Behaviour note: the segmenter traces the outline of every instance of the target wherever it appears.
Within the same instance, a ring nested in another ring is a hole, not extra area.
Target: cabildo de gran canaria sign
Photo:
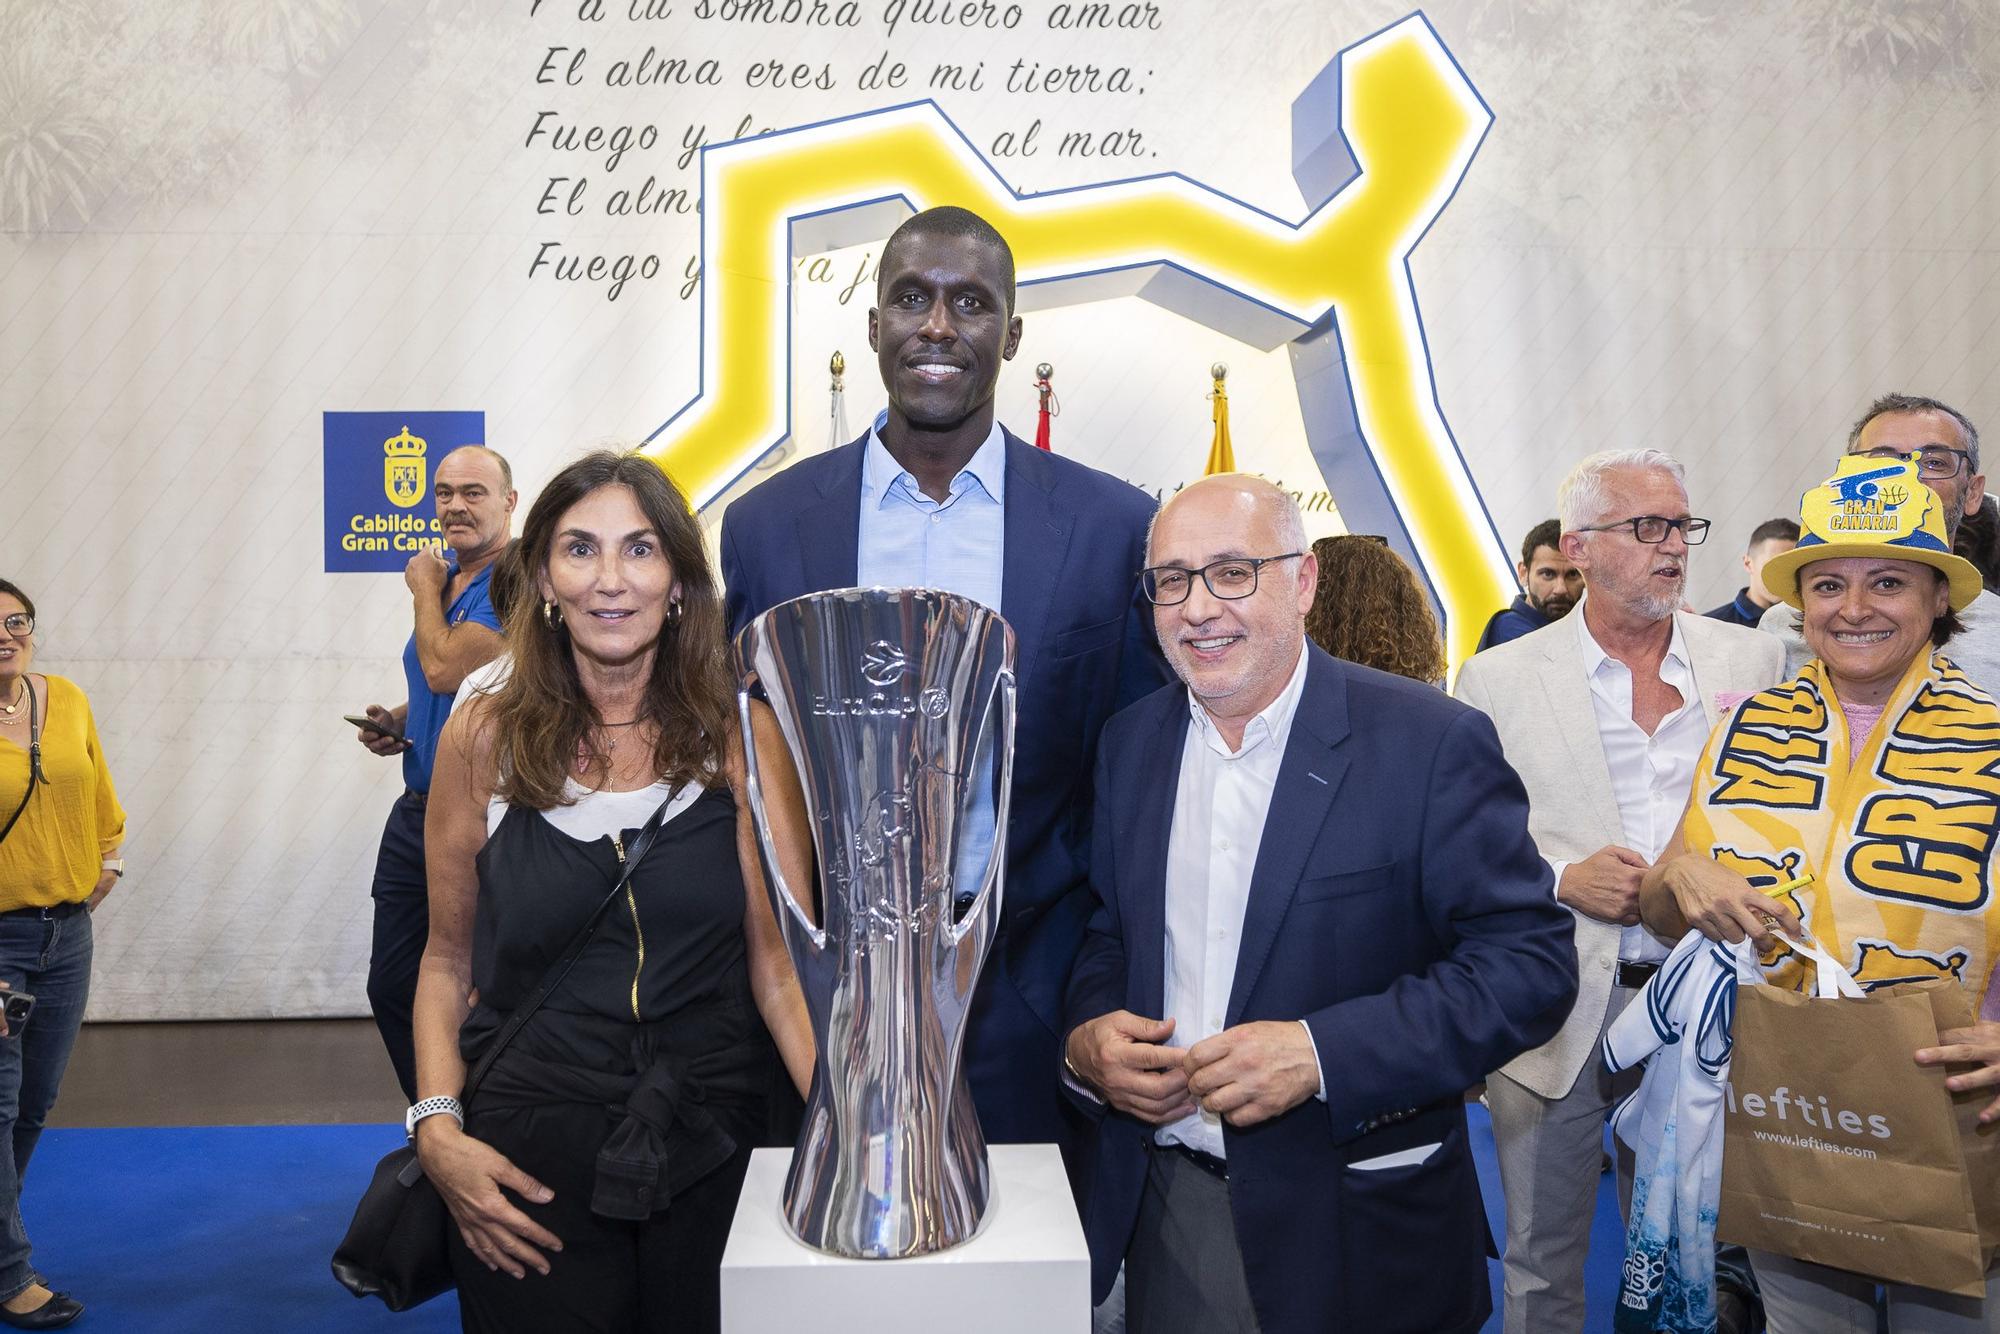
[[[431,497],[431,475],[437,463],[455,447],[484,440],[483,413],[458,411],[325,412],[323,420],[324,569],[329,572],[401,572],[415,552],[444,545]]]
[[[1289,343],[1311,450],[1351,527],[1383,533],[1424,574],[1445,612],[1453,660],[1470,654],[1484,619],[1515,592],[1510,564],[1439,408],[1407,258],[1460,183],[1493,117],[1421,13],[1344,49],[1293,104],[1293,172],[1312,210],[1293,224],[1174,173],[1022,197],[932,102],[922,102],[703,148],[701,391],[648,439],[648,452],[704,507],[790,432],[788,305],[794,256],[880,240],[913,211],[951,203],[991,219],[1015,248],[1023,311],[1136,295],[1264,351]]]

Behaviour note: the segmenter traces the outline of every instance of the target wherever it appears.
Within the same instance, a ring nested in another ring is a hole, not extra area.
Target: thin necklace
[[[580,776],[588,772],[593,755],[586,737],[579,745],[575,765],[576,771]],[[608,771],[617,748],[617,737],[613,735],[606,738],[607,743],[603,757]],[[641,716],[634,719],[616,723],[598,722],[595,726],[601,728],[622,728],[631,726],[643,720]]]
[[[24,673],[14,701],[11,705],[0,705],[0,715],[10,719],[17,715],[25,704],[29,686],[26,674]]]

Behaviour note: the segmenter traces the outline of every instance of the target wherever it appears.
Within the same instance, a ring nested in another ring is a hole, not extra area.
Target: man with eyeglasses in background
[[[1187,486],[1164,505],[1151,531],[1142,585],[1175,683],[1113,717],[1100,742],[1091,887],[1098,903],[1070,981],[1066,1046],[1071,1096],[1096,1119],[1099,1146],[1084,1220],[1100,1297],[1123,1259],[1131,1330],[1287,1334],[1330,1329],[1476,1331],[1489,1311],[1484,1224],[1462,1095],[1485,1071],[1554,1033],[1576,987],[1569,925],[1527,831],[1525,796],[1486,719],[1424,684],[1331,658],[1304,635],[1318,579],[1296,502],[1265,480],[1228,473]]]
[[[1682,610],[1690,547],[1706,538],[1709,521],[1691,516],[1681,463],[1658,450],[1599,452],[1578,464],[1558,490],[1562,554],[1583,570],[1585,595],[1576,611],[1561,621],[1467,660],[1456,683],[1456,695],[1493,718],[1506,754],[1528,789],[1531,834],[1556,876],[1556,898],[1574,916],[1579,988],[1576,1004],[1556,1037],[1490,1074],[1487,1090],[1507,1207],[1503,1325],[1508,1334],[1575,1334],[1585,1316],[1583,1274],[1601,1164],[1602,1123],[1615,1101],[1637,1084],[1637,1070],[1613,1079],[1597,1058],[1603,1033],[1663,962],[1671,947],[1639,925],[1638,883],[1678,826],[1702,748],[1721,711],[1716,697],[1761,689],[1781,679],[1783,653],[1771,637]],[[1631,1153],[1620,1146],[1617,1178],[1622,1208],[1630,1204]]]
[[[1847,453],[1890,459],[1915,458],[1921,479],[1940,499],[1948,541],[1955,542],[1964,516],[1979,510],[1985,495],[1978,430],[1962,412],[1934,398],[1891,393],[1876,399],[1849,431]],[[1945,654],[1971,681],[1990,691],[2000,691],[2000,596],[1987,589],[1958,614],[1964,628],[1953,635]],[[1757,627],[1785,643],[1786,675],[1795,675],[1812,656],[1803,639],[1799,612],[1781,602],[1768,609]]]

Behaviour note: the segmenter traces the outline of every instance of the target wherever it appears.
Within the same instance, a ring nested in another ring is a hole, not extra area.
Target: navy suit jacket
[[[1004,431],[1006,477],[1001,612],[1016,633],[1018,718],[1002,922],[994,959],[1015,997],[973,1007],[966,1062],[982,1123],[993,1140],[1063,1140],[1062,1101],[1048,1058],[1061,1027],[1064,985],[1089,914],[1090,776],[1100,729],[1117,708],[1154,691],[1168,676],[1139,587],[1146,531],[1156,503],[1139,489],[1082,464],[1035,448]],[[720,539],[730,636],[771,606],[814,592],[856,585],[864,437],[846,446],[802,459],[728,505]],[[980,990],[991,991],[996,967],[990,962]]]
[[[1327,1093],[1252,1129],[1224,1126],[1231,1210],[1263,1334],[1476,1330],[1489,1313],[1485,1221],[1466,1128],[1462,1093],[1510,1059],[1555,1034],[1577,990],[1572,926],[1527,829],[1528,799],[1487,718],[1427,686],[1338,660],[1309,646],[1309,665],[1255,861],[1225,1024],[1305,1020],[1317,1046]],[[1092,887],[1099,901],[1068,988],[1070,1025],[1119,1009],[1160,1018],[1164,1002],[1164,876],[1188,711],[1187,692],[1176,685],[1120,713],[1106,728],[1099,750]],[[1079,1097],[1100,1126],[1092,1180],[1084,1196],[1096,1294],[1101,1301],[1133,1235],[1153,1127]],[[1369,1172],[1348,1164],[1436,1142],[1442,1146],[1421,1164]]]

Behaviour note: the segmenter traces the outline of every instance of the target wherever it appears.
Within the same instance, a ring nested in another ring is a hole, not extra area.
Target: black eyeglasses
[[[1248,597],[1256,591],[1260,572],[1264,565],[1303,556],[1303,551],[1256,558],[1227,558],[1193,570],[1175,566],[1152,567],[1142,572],[1142,584],[1145,595],[1153,605],[1168,606],[1182,604],[1190,594],[1197,575],[1213,597],[1224,600],[1234,600]]]
[[[1970,468],[1970,451],[1940,446],[1927,446],[1908,452],[1886,447],[1859,451],[1865,458],[1892,459],[1915,462],[1920,478],[1927,481],[1951,479]]]
[[[1676,528],[1680,529],[1687,546],[1699,545],[1704,541],[1711,521],[1701,518],[1671,518],[1653,515],[1646,515],[1599,525],[1581,527],[1575,531],[1586,532],[1602,532],[1629,528],[1638,541],[1648,544],[1660,544]]]
[[[33,633],[35,622],[33,616],[22,613],[11,614],[0,620],[0,626],[10,635],[17,638],[26,638]]]

